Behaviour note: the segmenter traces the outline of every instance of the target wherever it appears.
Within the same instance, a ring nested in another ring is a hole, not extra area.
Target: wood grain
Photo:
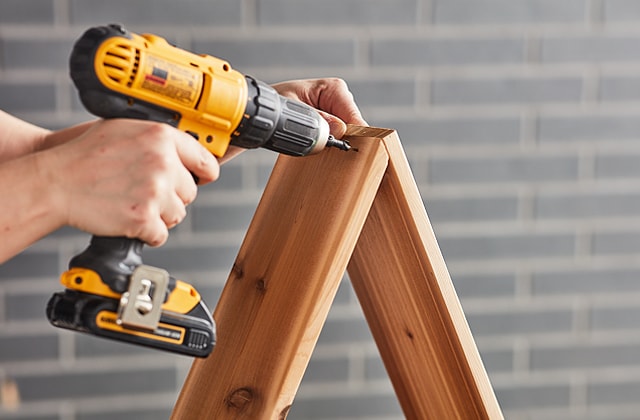
[[[389,165],[348,267],[350,277],[405,415],[409,419],[501,419],[502,415],[465,318],[412,174],[396,133],[384,134],[383,140],[389,156]],[[370,135],[368,128],[352,131],[353,136]]]
[[[360,138],[353,141],[359,153],[328,150],[315,156],[301,158],[279,157],[214,313],[218,329],[218,342],[212,354],[206,359],[194,362],[173,412],[172,419],[276,419],[286,417],[338,287],[387,165],[387,154],[381,140],[377,138]]]
[[[354,154],[329,149],[318,156],[303,158],[279,157],[214,314],[218,327],[218,343],[210,358],[194,362],[173,413],[172,419],[281,419],[286,417],[347,264],[350,277],[405,415],[409,419],[502,419],[502,415],[466,321],[398,137],[394,130],[351,126],[348,139],[361,151]]]

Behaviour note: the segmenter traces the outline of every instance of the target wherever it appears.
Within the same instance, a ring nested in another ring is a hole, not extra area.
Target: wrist
[[[50,216],[53,228],[56,229],[65,225],[69,224],[69,211],[68,198],[65,192],[65,187],[60,180],[60,174],[64,172],[64,168],[59,168],[57,154],[51,150],[44,150],[33,155],[34,172],[37,176],[38,183],[41,187],[38,192],[40,194],[41,200]]]

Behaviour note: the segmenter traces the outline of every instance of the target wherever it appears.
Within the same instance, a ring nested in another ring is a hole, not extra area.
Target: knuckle
[[[168,237],[168,231],[166,230],[161,230],[155,234],[151,234],[148,239],[144,241],[149,245],[153,247],[157,247],[162,245],[167,241]]]
[[[153,123],[147,124],[145,131],[142,136],[149,136],[155,138],[168,138],[173,132],[174,128],[166,124],[161,123],[157,123]]]
[[[185,196],[183,202],[184,200],[184,205],[188,205],[194,202],[197,197],[198,191],[198,190],[194,183],[193,186],[190,190]],[[186,214],[186,210],[185,208],[185,212]]]
[[[133,204],[131,207],[130,205],[126,220],[128,224],[132,230],[143,229],[144,225],[150,221],[154,216],[155,211],[150,201],[143,201]]]

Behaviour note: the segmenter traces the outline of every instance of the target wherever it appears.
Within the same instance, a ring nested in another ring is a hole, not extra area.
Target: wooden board
[[[173,413],[172,419],[271,419],[286,418],[345,269],[349,262],[349,273],[405,414],[410,419],[503,418],[463,314],[396,133],[391,130],[350,126],[349,137],[359,153],[328,150],[316,156],[301,158],[279,157],[214,314],[218,327],[218,342],[211,357],[194,361]]]
[[[361,139],[354,142],[359,153],[328,150],[318,155],[301,158],[279,157],[214,313],[218,329],[217,346],[206,360],[196,360],[188,376],[173,413],[173,419],[271,419],[284,418],[292,402],[338,287],[387,165],[387,154],[381,141]]]
[[[382,137],[389,156],[389,165],[348,267],[349,275],[405,415],[409,419],[496,419],[502,416],[465,318],[419,193],[397,135],[394,131]],[[353,131],[353,135],[369,135],[369,128]]]

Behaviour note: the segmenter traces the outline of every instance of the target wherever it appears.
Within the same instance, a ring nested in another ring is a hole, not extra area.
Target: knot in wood
[[[256,288],[259,292],[264,294],[267,290],[266,281],[262,278],[261,278],[256,281],[256,285],[255,286]]]
[[[254,397],[254,393],[252,389],[247,387],[243,387],[232,391],[225,400],[226,405],[231,408],[235,409],[239,411],[243,411],[252,401]]]
[[[244,277],[244,272],[242,266],[242,264],[238,262],[237,262],[233,264],[232,268],[232,272],[238,281]]]

